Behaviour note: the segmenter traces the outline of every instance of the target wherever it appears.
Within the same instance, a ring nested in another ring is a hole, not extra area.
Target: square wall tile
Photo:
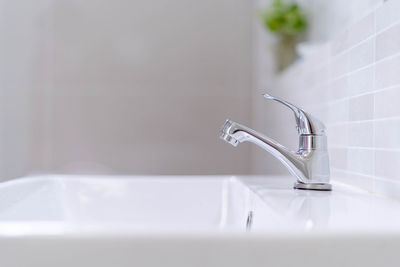
[[[376,121],[374,122],[375,132],[375,146],[378,150],[379,148],[392,149],[399,149],[400,151],[400,119],[391,119],[387,120],[382,120]]]
[[[329,100],[335,100],[342,99],[348,96],[349,87],[348,84],[348,77],[346,76],[341,76],[340,78],[336,79],[331,82],[328,91],[329,89]]]
[[[348,142],[349,136],[348,131],[349,127],[349,123],[343,123],[339,124],[336,124],[332,126],[328,126],[327,130],[327,134],[328,142],[329,147],[340,146],[348,146],[349,140]]]
[[[351,98],[349,101],[349,117],[351,121],[354,121],[369,120],[373,118],[374,106],[374,99],[373,94],[368,94],[362,96]]]
[[[349,51],[349,60],[348,65],[347,72],[350,72],[360,68],[364,67],[373,63],[374,57],[374,39],[370,39],[353,48]]]
[[[330,162],[330,164],[332,168],[341,169],[347,169],[347,154],[348,152],[346,148],[331,148],[329,152]]]
[[[370,92],[374,89],[373,79],[374,75],[374,68],[375,67],[371,66],[364,69],[355,72],[351,74],[347,77],[348,94],[349,96],[353,96],[365,93]]]
[[[329,104],[328,109],[328,121],[325,123],[336,123],[348,121],[349,117],[349,104],[348,100],[339,100],[341,101],[336,101]]]
[[[374,173],[374,155],[375,151],[371,149],[348,148],[347,161],[347,169],[351,172],[353,172],[366,175],[373,175]]]
[[[377,118],[400,117],[400,106],[399,102],[400,98],[400,86],[393,88],[389,89],[375,93],[374,113],[374,117]]]
[[[379,150],[375,150],[375,176],[386,178],[398,181],[400,181],[400,151]]]
[[[376,80],[375,89],[381,89],[393,86],[400,85],[400,77],[399,73],[400,65],[400,56],[395,56],[397,57],[386,59],[376,64],[375,79]]]
[[[349,136],[349,146],[354,147],[372,147],[373,145],[373,139],[374,135],[373,126],[373,122],[368,121],[366,122],[358,122],[350,123],[348,132]]]
[[[376,53],[376,60],[380,60],[386,57],[391,56],[400,52],[400,24],[398,24],[388,29],[376,36],[376,45],[375,49]]]

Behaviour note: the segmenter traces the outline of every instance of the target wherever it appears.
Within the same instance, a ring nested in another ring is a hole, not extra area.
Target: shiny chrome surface
[[[264,98],[276,101],[290,108],[294,113],[296,120],[297,128],[299,135],[299,149],[296,151],[292,151],[270,138],[254,130],[228,119],[224,124],[220,133],[220,138],[236,147],[239,143],[246,142],[254,143],[272,154],[286,166],[289,172],[298,180],[294,187],[297,189],[318,190],[331,190],[331,186],[329,183],[330,176],[329,159],[327,148],[327,138],[325,132],[325,127],[323,123],[301,109],[281,99],[265,94]]]
[[[296,127],[300,135],[322,135],[326,132],[325,131],[326,128],[322,122],[312,116],[312,115],[308,114],[301,109],[286,101],[268,94],[263,94],[264,98],[278,102],[286,106],[291,109],[294,113],[296,121],[297,126]]]
[[[294,185],[294,189],[307,190],[327,191],[331,191],[332,189],[332,188],[331,184],[327,183],[323,183],[319,184],[315,183],[308,184],[297,182]]]

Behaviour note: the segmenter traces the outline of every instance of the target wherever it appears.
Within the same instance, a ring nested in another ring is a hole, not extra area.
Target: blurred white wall
[[[44,167],[46,145],[44,131],[49,122],[45,120],[45,114],[51,114],[46,111],[49,99],[45,92],[49,87],[51,79],[48,72],[48,63],[51,56],[51,51],[48,46],[51,35],[50,29],[51,25],[51,18],[50,1],[46,0],[30,1],[10,1],[0,0],[0,7],[0,130],[0,180],[24,175],[40,165]]]
[[[243,0],[165,0],[155,1],[135,0],[97,1],[56,0],[20,1],[0,0],[0,52],[1,108],[1,175],[3,179],[22,175],[31,172],[184,174],[246,173],[250,171],[250,146],[231,147],[218,139],[219,128],[227,117],[246,123],[251,122],[251,20],[253,15],[250,2]]]

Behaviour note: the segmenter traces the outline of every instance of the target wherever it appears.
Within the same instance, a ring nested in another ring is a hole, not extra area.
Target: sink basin
[[[48,176],[46,177],[30,177],[0,184],[0,235],[48,235],[69,233],[74,234],[102,234],[129,233],[176,232],[233,231],[242,232],[246,230],[246,222],[249,209],[249,196],[252,191],[236,178],[216,177],[143,177],[118,177]]]
[[[375,266],[385,261],[385,266],[398,266],[400,262],[400,202],[371,194],[348,186],[334,183],[334,191],[328,192],[293,190],[293,179],[289,177],[202,176],[79,176],[48,175],[22,178],[0,184],[0,243],[2,254],[1,266],[97,266],[220,266],[314,266]]]

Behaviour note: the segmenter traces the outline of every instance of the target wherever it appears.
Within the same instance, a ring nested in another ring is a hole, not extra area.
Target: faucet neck
[[[325,135],[304,135],[304,134],[299,136],[299,151],[310,150],[315,150],[326,151],[327,149],[327,136]]]

